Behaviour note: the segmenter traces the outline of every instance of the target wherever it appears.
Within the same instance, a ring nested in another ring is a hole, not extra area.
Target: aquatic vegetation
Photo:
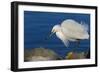
[[[66,59],[85,59],[87,55],[87,53],[83,52],[69,52],[65,58]]]
[[[44,48],[35,48],[31,50],[25,50],[24,55],[24,60],[25,62],[34,61],[42,61],[55,60],[62,60],[67,59],[65,60],[76,59],[85,59],[90,58],[90,54],[89,51],[85,52],[78,52],[74,51],[68,52],[66,56],[65,57],[65,58],[62,57],[57,54],[57,53],[50,49]]]

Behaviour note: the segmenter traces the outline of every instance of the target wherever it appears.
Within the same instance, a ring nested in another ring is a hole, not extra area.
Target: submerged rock
[[[56,54],[53,50],[42,48],[35,48],[35,49],[28,51],[29,50],[26,51],[25,49],[24,57],[24,61],[41,61],[54,60],[60,60],[61,58],[57,55],[59,54]]]

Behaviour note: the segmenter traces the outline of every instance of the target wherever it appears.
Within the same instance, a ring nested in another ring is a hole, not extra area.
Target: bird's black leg
[[[80,40],[78,38],[76,48],[77,50],[79,48]]]
[[[78,38],[75,45],[75,48],[73,50],[74,53],[79,47],[80,41]]]

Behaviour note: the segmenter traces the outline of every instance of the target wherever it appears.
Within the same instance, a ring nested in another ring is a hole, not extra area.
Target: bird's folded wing
[[[71,38],[72,37],[73,39],[73,37],[77,39],[78,38],[82,38],[83,36],[87,31],[86,31],[84,26],[73,20],[69,19],[70,20],[66,20],[62,22],[61,27],[62,31],[66,37],[70,37]]]

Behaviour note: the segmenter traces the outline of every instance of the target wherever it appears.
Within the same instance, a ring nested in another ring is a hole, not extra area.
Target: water
[[[69,46],[67,47],[65,47],[63,43],[55,36],[57,35],[54,35],[48,39],[46,40],[44,39],[50,35],[52,27],[57,24],[62,24],[60,23],[66,19],[72,19],[80,23],[83,22],[87,24],[89,27],[90,25],[90,15],[88,14],[71,13],[65,13],[49,12],[44,12],[24,11],[24,48],[27,49],[32,49],[40,47],[48,48],[53,50],[62,57],[64,57],[66,54],[67,53],[74,50],[74,51],[78,51],[80,52],[85,51],[89,51],[90,49],[90,39],[88,40],[81,40],[79,46],[80,47],[76,49],[75,46],[76,48],[77,43],[75,42],[70,42]],[[89,35],[90,33],[90,26],[89,28]]]

